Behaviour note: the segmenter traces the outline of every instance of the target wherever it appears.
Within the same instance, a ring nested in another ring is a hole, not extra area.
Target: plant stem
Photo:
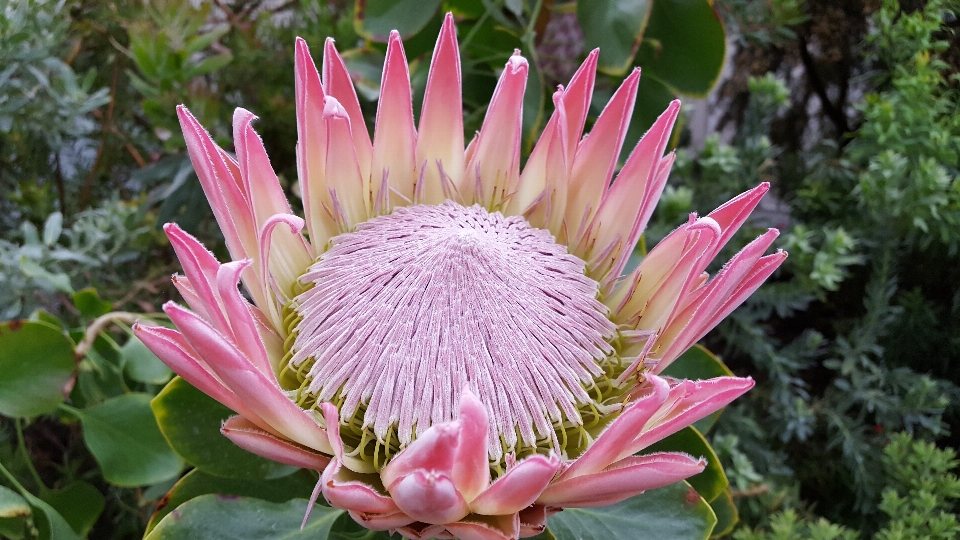
[[[2,463],[0,463],[0,470],[3,474],[20,493],[25,497],[30,497],[32,496],[26,488],[4,467]]]
[[[39,490],[42,491],[46,489],[46,487],[35,468],[33,465],[31,457],[26,446],[21,423],[23,419],[16,418],[14,422],[19,446],[25,460],[28,469],[37,485]]]
[[[83,358],[93,345],[100,333],[109,325],[115,322],[122,322],[128,325],[132,325],[143,315],[129,312],[110,312],[99,317],[92,322],[85,331],[83,339],[78,343],[74,350],[74,356],[78,361]]]

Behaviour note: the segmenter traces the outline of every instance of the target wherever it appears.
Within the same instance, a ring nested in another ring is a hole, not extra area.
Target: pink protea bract
[[[749,244],[713,277],[704,271],[769,188],[763,183],[700,219],[694,215],[650,251],[632,273],[622,274],[665,185],[675,155],[664,154],[680,105],[674,101],[644,136],[615,177],[617,163],[636,95],[640,72],[629,75],[586,136],[581,137],[593,88],[597,51],[591,53],[569,83],[554,94],[555,111],[521,171],[521,106],[529,65],[518,53],[507,62],[480,130],[464,150],[459,54],[453,18],[448,14],[434,51],[419,126],[414,123],[408,67],[398,34],[389,38],[373,141],[368,135],[348,72],[331,39],[325,43],[321,78],[303,40],[296,41],[297,160],[305,217],[293,215],[247,110],[238,109],[234,117],[235,158],[218,147],[185,107],[178,110],[191,159],[226,240],[232,262],[222,264],[194,238],[172,223],[164,227],[186,274],[173,279],[190,310],[171,302],[163,306],[177,330],[137,324],[135,334],[181,377],[238,413],[223,424],[222,433],[244,449],[279,462],[322,471],[318,488],[327,501],[370,529],[394,530],[408,538],[512,539],[541,533],[548,515],[563,508],[606,505],[702,472],[705,459],[680,453],[636,453],[726,405],[753,386],[753,380],[729,376],[692,382],[658,375],[746,298],[785,260],[785,252],[764,255],[778,234],[772,229]],[[252,303],[237,288],[242,281]]]

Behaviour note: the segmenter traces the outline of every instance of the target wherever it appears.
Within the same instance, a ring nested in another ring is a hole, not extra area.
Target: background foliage
[[[168,276],[179,269],[158,226],[175,220],[221,255],[226,251],[186,155],[173,107],[184,102],[226,149],[234,106],[259,114],[258,127],[282,182],[296,205],[292,38],[302,35],[318,54],[325,37],[334,36],[354,78],[369,125],[375,111],[386,33],[397,27],[404,39],[418,108],[433,45],[445,11],[457,16],[463,67],[466,132],[478,129],[503,63],[518,48],[532,63],[524,104],[524,151],[529,151],[551,110],[551,89],[566,82],[587,52],[602,48],[590,122],[632,67],[644,68],[628,149],[674,96],[708,99],[686,109],[674,137],[678,164],[642,245],[651,246],[692,211],[704,212],[761,181],[772,181],[773,192],[741,238],[775,225],[791,258],[773,279],[704,341],[734,372],[758,379],[757,388],[719,417],[679,433],[663,444],[711,457],[718,466],[689,481],[604,509],[563,512],[551,518],[548,539],[591,535],[602,525],[610,538],[717,536],[759,539],[952,538],[958,535],[955,435],[950,429],[960,415],[960,111],[958,20],[951,1],[701,0],[365,0],[248,0],[200,2],[185,0],[0,0],[0,322],[0,431],[0,536],[22,539],[215,537],[203,515],[238,527],[216,533],[229,538],[267,538],[270,525],[296,531],[316,476],[249,455],[217,434],[228,411],[172,375],[128,330],[136,316],[167,324],[157,306],[175,296]],[[339,510],[317,507],[303,537],[380,538],[361,531]],[[705,349],[696,348],[675,365],[687,375],[712,376],[728,369]]]

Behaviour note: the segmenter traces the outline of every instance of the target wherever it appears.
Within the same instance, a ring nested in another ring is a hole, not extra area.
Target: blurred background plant
[[[205,3],[186,0],[0,0],[0,322],[0,526],[0,537],[139,539],[177,505],[206,493],[255,496],[278,505],[309,496],[316,477],[254,458],[229,444],[216,432],[226,412],[175,378],[127,330],[137,315],[166,325],[158,306],[175,295],[168,276],[179,269],[159,226],[175,220],[222,256],[226,251],[184,149],[174,108],[184,102],[224,148],[231,149],[231,115],[236,106],[253,111],[274,167],[296,205],[293,38],[303,36],[318,57],[325,37],[335,38],[351,72],[370,129],[376,106],[386,35],[395,27],[405,39],[417,115],[433,45],[445,11],[457,17],[463,69],[466,134],[478,129],[500,70],[515,48],[531,61],[524,103],[524,152],[529,152],[552,108],[551,91],[568,80],[589,50],[602,48],[588,128],[621,80],[636,66],[644,71],[625,148],[629,149],[673,97],[690,99],[674,136],[678,164],[636,258],[694,210],[702,213],[763,180],[774,189],[741,239],[774,225],[791,256],[776,277],[704,341],[736,374],[756,377],[759,386],[704,432],[727,472],[710,503],[715,536],[753,539],[952,538],[957,535],[958,482],[952,474],[959,435],[950,430],[960,417],[960,110],[960,47],[954,1],[698,0],[220,0]],[[300,507],[260,507],[273,518],[300,523]],[[379,538],[350,530],[341,515],[333,529],[344,538]]]

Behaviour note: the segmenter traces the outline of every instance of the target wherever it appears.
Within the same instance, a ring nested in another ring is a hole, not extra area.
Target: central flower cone
[[[619,410],[620,403],[611,400],[610,377],[621,365],[609,343],[617,329],[607,318],[608,309],[596,299],[600,285],[584,274],[586,264],[556,243],[549,232],[531,227],[522,217],[490,213],[478,205],[467,207],[449,201],[439,206],[416,205],[360,224],[355,231],[335,237],[330,247],[299,280],[308,287],[289,306],[296,315],[289,331],[295,338],[282,364],[281,385],[298,387],[296,401],[306,409],[328,401],[340,409],[341,437],[354,449],[350,454],[372,462],[376,469],[431,426],[456,420],[462,389],[471,388],[481,397],[490,418],[488,453],[498,472],[505,470],[504,456],[537,452],[565,454],[568,443],[576,450],[581,438],[577,430],[598,425],[603,414]]]
[[[244,449],[277,461],[322,472],[318,488],[327,501],[370,529],[396,531],[408,538],[516,539],[542,533],[548,515],[564,508],[609,505],[703,471],[705,459],[676,452],[638,454],[645,448],[725,406],[753,386],[753,380],[729,377],[692,381],[658,375],[742,302],[785,260],[785,252],[764,255],[779,233],[772,229],[755,239],[711,277],[704,271],[770,188],[763,183],[703,217],[693,216],[650,251],[634,271],[623,273],[664,187],[675,156],[664,154],[680,105],[674,101],[642,138],[614,178],[637,91],[639,71],[627,77],[584,138],[598,52],[590,53],[571,81],[554,94],[555,111],[521,172],[520,163],[522,101],[528,66],[518,53],[507,62],[477,137],[464,146],[458,44],[452,16],[447,15],[433,55],[419,125],[415,127],[408,69],[399,35],[392,33],[387,49],[374,136],[371,142],[350,76],[331,39],[325,44],[322,79],[302,39],[296,44],[297,158],[305,218],[293,215],[247,110],[234,113],[235,158],[217,146],[186,108],[178,109],[190,156],[233,259],[223,265],[194,238],[172,223],[164,227],[186,275],[173,278],[190,310],[170,301],[163,307],[177,329],[136,324],[135,334],[181,377],[238,413],[223,423],[222,433]],[[237,288],[241,281],[253,303]]]

